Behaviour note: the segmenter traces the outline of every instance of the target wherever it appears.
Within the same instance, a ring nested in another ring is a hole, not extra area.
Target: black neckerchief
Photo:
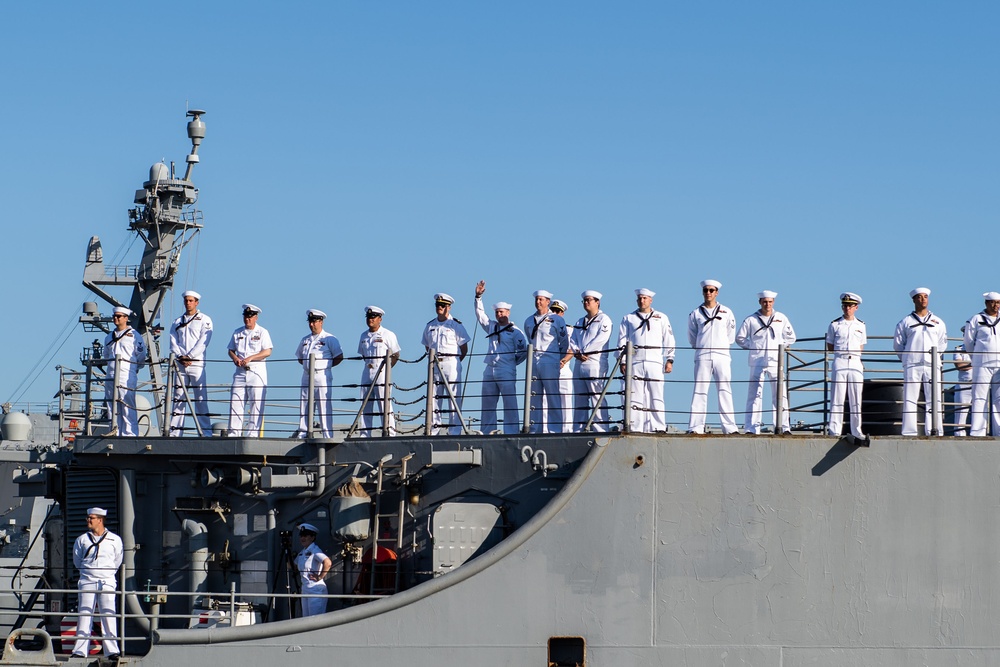
[[[196,312],[195,315],[191,316],[190,320],[185,321],[183,314],[180,319],[181,323],[175,326],[175,330],[179,330],[187,326],[198,317],[199,313]]]
[[[504,328],[500,328],[500,324],[495,322],[494,331],[486,336],[489,338],[495,336],[499,339],[500,334],[507,331],[512,330],[514,326],[513,323],[508,323]]]
[[[753,336],[765,329],[769,330],[773,339],[776,338],[775,330],[774,332],[772,325],[774,318],[774,314],[772,314],[766,324],[758,311],[755,315],[762,326],[755,331],[754,330]]]
[[[130,327],[128,327],[119,335],[116,336],[112,331],[112,345],[117,344],[121,339],[132,331]]]
[[[636,310],[635,313],[641,322],[636,330],[641,332],[643,328],[651,332],[650,320],[654,313],[653,309],[650,311],[649,316],[644,318],[640,312],[641,311]]]
[[[989,326],[994,336],[998,334],[996,328],[999,323],[1000,325],[1000,316],[998,316],[996,320],[991,323],[988,319],[988,316],[983,312],[982,318],[978,324],[982,326]]]
[[[703,322],[703,326],[708,326],[713,320],[717,320],[721,321],[723,319],[718,314],[722,306],[717,305],[714,311],[710,317],[704,306],[699,306],[698,310],[700,311],[702,315],[705,319],[705,322]]]
[[[90,546],[88,547],[83,556],[83,560],[87,560],[90,553],[93,549],[94,553],[93,557],[94,559],[98,558],[100,545],[110,532],[106,530],[101,537],[95,540],[95,536],[90,532],[86,533],[91,542]]]
[[[916,324],[911,325],[910,328],[915,328],[919,326],[925,326],[923,327],[933,328],[935,325],[929,322],[933,314],[929,312],[926,319],[922,320],[918,317],[915,312],[911,312],[911,317],[913,317],[916,322]]]

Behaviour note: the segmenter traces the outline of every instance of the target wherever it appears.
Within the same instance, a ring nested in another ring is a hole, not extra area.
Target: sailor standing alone
[[[92,626],[92,617],[95,611],[102,615],[100,620],[104,653],[106,657],[116,657],[120,654],[118,641],[110,638],[118,636],[115,617],[116,609],[115,589],[117,572],[123,561],[123,543],[119,536],[106,529],[105,524],[107,510],[99,507],[92,507],[87,510],[88,531],[76,538],[73,549],[73,561],[80,574],[78,585],[79,591],[78,620],[75,645],[72,653],[76,657],[83,657],[87,655]]]

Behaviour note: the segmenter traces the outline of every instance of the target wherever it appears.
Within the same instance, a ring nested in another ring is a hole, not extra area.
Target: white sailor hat
[[[445,293],[436,293],[434,296],[435,303],[440,303],[448,305],[452,305],[454,302],[454,298],[449,295]]]
[[[103,517],[107,517],[107,510],[103,508],[97,507],[92,507],[87,509],[87,515],[91,515]]]
[[[299,532],[309,532],[317,534],[319,533],[318,529],[312,524],[308,523],[303,523],[298,526]]]
[[[757,293],[757,299],[773,299],[777,297],[778,293],[770,290],[763,290]]]
[[[123,314],[127,316],[132,316],[132,311],[126,307],[118,306],[113,309],[113,314]]]
[[[188,290],[182,293],[182,298],[192,297],[200,302],[201,296],[198,292],[193,290]]]
[[[589,297],[599,300],[601,300],[603,295],[599,292],[595,290],[586,290],[581,294],[581,298],[585,299]]]
[[[551,302],[550,309],[558,309],[565,313],[568,309],[566,303],[560,300],[556,299]]]
[[[533,293],[533,297],[537,298],[539,297],[546,298],[551,300],[553,298],[553,294],[545,290],[537,290]]]
[[[992,291],[983,294],[984,299],[990,301],[1000,301],[1000,292]]]
[[[843,303],[852,304],[856,304],[860,305],[862,302],[862,298],[858,295],[854,293],[849,292],[845,292],[840,294],[840,299]]]
[[[655,297],[655,292],[646,288],[640,288],[635,290],[635,294],[638,296],[642,296]]]
[[[242,307],[244,315],[247,315],[248,310],[250,314],[255,314],[259,315],[262,312],[261,309],[253,304],[245,303]]]
[[[512,309],[512,305],[507,302],[500,301],[493,304],[493,311],[503,309],[508,311]]]
[[[369,305],[365,307],[365,313],[366,317],[370,315],[374,315],[383,316],[385,313],[385,311],[379,307],[374,305]]]
[[[308,309],[307,312],[307,318],[312,319],[316,319],[325,320],[327,316],[325,312],[317,309]]]
[[[701,281],[700,285],[702,288],[709,287],[713,287],[717,289],[721,289],[722,285],[719,281],[711,279],[708,279]]]
[[[930,296],[931,291],[929,288],[923,287],[919,287],[914,289],[909,292],[909,295],[912,299],[916,296],[921,294]]]

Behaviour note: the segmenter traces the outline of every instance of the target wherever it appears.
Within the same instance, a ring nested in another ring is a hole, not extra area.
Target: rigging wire
[[[72,311],[66,323],[46,350],[14,391],[15,397],[8,400],[11,404],[19,401],[27,391],[31,388],[42,372],[63,347],[75,330],[74,326],[78,319],[78,307],[74,306]]]

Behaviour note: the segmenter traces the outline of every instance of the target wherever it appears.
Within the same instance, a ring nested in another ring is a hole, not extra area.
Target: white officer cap
[[[757,293],[757,299],[773,299],[777,297],[778,293],[773,291],[767,290],[763,290]]]
[[[640,288],[635,290],[635,294],[638,296],[642,296],[655,297],[655,292],[646,288]]]
[[[508,311],[512,309],[512,306],[509,302],[497,302],[493,304],[493,311],[503,309]]]
[[[298,526],[299,532],[309,532],[317,534],[319,533],[318,529],[312,524],[308,523],[303,523]]]
[[[91,515],[105,517],[107,516],[107,510],[103,508],[97,507],[92,507],[87,509],[87,515]]]
[[[538,298],[536,297],[541,297],[546,298],[551,300],[553,298],[553,294],[545,290],[538,290],[533,293],[533,297]]]
[[[113,314],[123,314],[127,316],[132,316],[132,311],[126,307],[118,306],[113,309]]]
[[[993,291],[989,292],[983,294],[984,299],[990,301],[1000,301],[1000,292]]]
[[[601,300],[603,295],[599,292],[594,290],[586,290],[581,294],[581,298],[585,299],[589,297],[599,300]]]
[[[365,313],[366,317],[370,315],[374,315],[383,316],[385,313],[385,311],[379,307],[374,305],[369,305],[365,307]]]
[[[909,296],[912,298],[916,296],[921,294],[930,296],[931,291],[929,288],[923,287],[919,287],[914,289],[909,292]]]
[[[452,305],[454,302],[454,298],[449,295],[445,293],[436,293],[434,296],[435,303],[441,303],[447,305]]]
[[[862,298],[858,295],[854,293],[849,292],[845,292],[840,294],[840,299],[842,303],[851,304],[856,304],[860,305],[862,302]]]
[[[325,320],[327,316],[325,312],[317,309],[308,309],[307,312],[307,318],[313,319],[317,318],[323,320]]]
[[[197,292],[193,290],[188,290],[182,293],[182,298],[191,297],[195,298],[196,300],[200,301],[201,295]]]
[[[721,282],[715,280],[709,279],[701,281],[700,285],[702,288],[709,287],[713,287],[720,290],[722,286]]]
[[[550,306],[551,309],[559,309],[563,312],[566,312],[568,309],[566,303],[560,300],[556,299],[557,300],[553,300]]]
[[[258,315],[262,312],[260,308],[250,303],[246,303],[241,306],[245,315],[248,311],[252,314],[256,314]]]

